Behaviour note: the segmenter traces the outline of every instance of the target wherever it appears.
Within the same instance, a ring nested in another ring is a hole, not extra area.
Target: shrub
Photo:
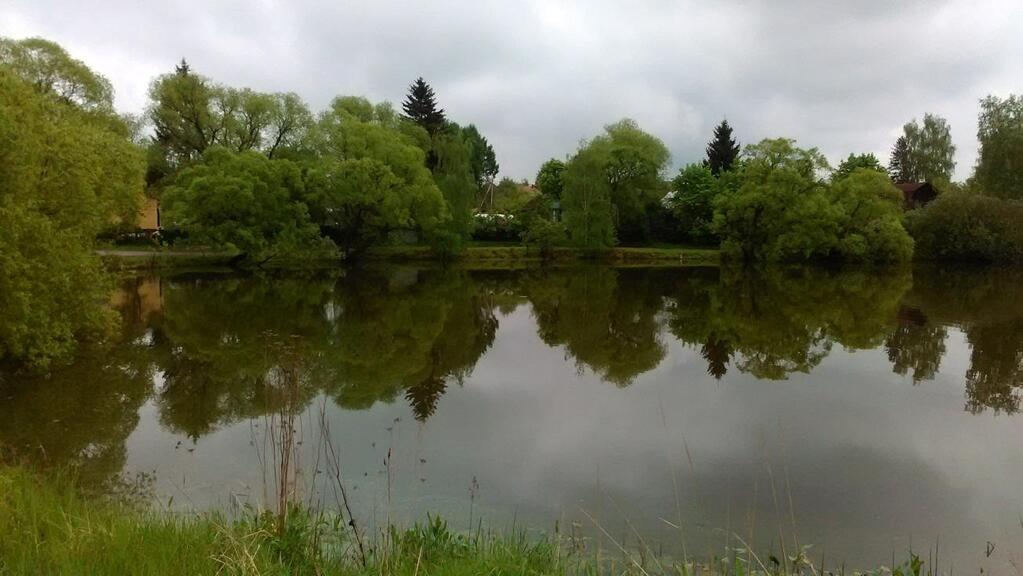
[[[542,257],[547,258],[551,255],[554,247],[565,243],[567,239],[565,228],[563,224],[542,219],[536,219],[531,221],[522,235],[522,241],[527,246],[534,245],[539,248]]]
[[[909,214],[906,219],[906,225],[915,242],[918,257],[925,259],[966,260],[990,262],[1019,260],[1023,255],[1023,205],[1017,202],[1004,200],[976,193],[952,192],[941,195],[925,207]]]

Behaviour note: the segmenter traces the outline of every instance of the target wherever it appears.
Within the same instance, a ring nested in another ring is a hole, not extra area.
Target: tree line
[[[0,358],[20,358],[40,366],[70,353],[79,337],[110,332],[112,317],[97,307],[108,289],[93,250],[98,236],[115,236],[134,228],[145,195],[161,201],[164,225],[161,241],[235,250],[239,259],[257,264],[288,255],[326,254],[354,260],[381,243],[426,243],[441,257],[453,256],[470,240],[516,240],[549,255],[551,246],[566,245],[597,253],[612,246],[664,243],[720,246],[725,256],[748,261],[826,260],[899,261],[913,257],[1012,261],[1023,254],[1023,97],[984,98],[979,119],[980,154],[973,176],[964,183],[951,183],[954,151],[947,122],[932,114],[906,124],[886,168],[871,154],[850,155],[834,169],[816,148],[800,148],[792,139],[768,139],[741,148],[726,121],[717,126],[705,159],[669,175],[670,154],[664,143],[628,119],[613,123],[565,158],[546,161],[532,185],[501,179],[495,149],[474,125],[453,122],[423,78],[412,81],[401,109],[355,96],[340,96],[316,114],[294,93],[265,93],[222,85],[196,71],[185,60],[151,82],[148,107],[141,115],[120,115],[113,108],[113,85],[58,45],[44,39],[0,40],[0,319]],[[905,213],[895,181],[931,181],[942,193],[926,207]]]

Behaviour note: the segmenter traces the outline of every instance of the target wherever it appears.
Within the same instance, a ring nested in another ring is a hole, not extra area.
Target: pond
[[[810,556],[831,566],[872,567],[913,550],[962,572],[1012,573],[1023,561],[1023,416],[1018,414],[1023,383],[1023,272],[1014,270],[635,268],[581,266],[514,271],[397,267],[300,273],[188,273],[125,279],[111,302],[125,320],[117,346],[83,350],[76,362],[45,377],[0,374],[0,440],[8,457],[46,467],[75,466],[84,484],[107,489],[134,485],[171,510],[236,509],[244,504],[272,507],[284,497],[333,510],[347,501],[358,523],[369,533],[389,522],[406,524],[438,513],[457,529],[557,531],[592,548],[624,547],[677,557],[706,557],[745,542],[777,554],[811,544]]]

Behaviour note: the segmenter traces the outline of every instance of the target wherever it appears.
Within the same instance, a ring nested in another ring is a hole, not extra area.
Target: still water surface
[[[242,275],[205,273],[128,279],[113,300],[125,321],[121,343],[112,349],[84,351],[76,363],[43,379],[0,374],[0,442],[18,458],[47,466],[76,465],[85,482],[104,487],[125,479],[150,478],[154,498],[173,509],[233,509],[241,503],[272,506],[274,456],[281,415],[294,416],[297,496],[318,506],[338,507],[329,453],[337,454],[356,519],[367,528],[441,514],[455,526],[516,527],[580,535],[596,546],[597,522],[619,542],[677,556],[721,554],[736,533],[762,550],[811,544],[814,559],[862,567],[885,563],[913,548],[925,556],[937,546],[943,570],[1013,574],[1023,563],[1023,415],[1018,415],[1023,379],[1023,273],[1011,270],[918,270],[846,271],[779,269],[754,272],[712,268],[658,269],[576,267],[515,271],[390,268],[322,273]]]

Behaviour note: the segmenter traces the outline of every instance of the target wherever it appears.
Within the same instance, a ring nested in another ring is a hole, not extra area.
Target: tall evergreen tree
[[[437,107],[435,94],[432,88],[420,77],[410,85],[408,95],[402,105],[405,115],[410,119],[424,128],[432,135],[441,129],[445,122],[444,110]]]
[[[714,130],[714,138],[708,145],[706,149],[707,157],[707,165],[715,176],[730,169],[738,156],[740,148],[738,144],[732,136],[732,129],[727,120],[723,120]]]
[[[888,172],[891,179],[896,182],[911,182],[918,179],[917,172],[913,165],[913,161],[908,141],[905,136],[900,136],[893,147],[888,168]]]

